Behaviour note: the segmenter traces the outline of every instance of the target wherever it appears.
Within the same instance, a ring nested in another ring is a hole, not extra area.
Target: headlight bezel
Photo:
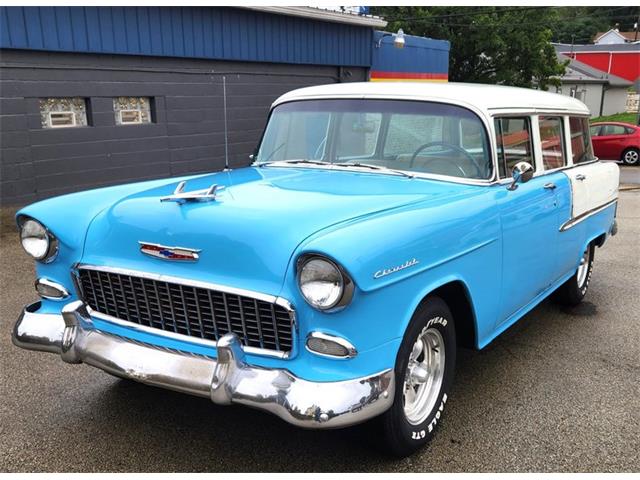
[[[351,277],[339,263],[332,259],[324,255],[316,253],[306,253],[299,256],[296,262],[296,281],[299,292],[307,304],[313,308],[324,313],[333,313],[341,310],[350,304],[354,293],[355,285]],[[313,260],[317,260],[324,261],[337,271],[341,279],[341,292],[337,299],[332,304],[325,306],[317,305],[306,296],[302,288],[301,277],[304,267]]]
[[[24,251],[36,261],[46,264],[52,262],[57,257],[59,249],[59,242],[57,238],[46,225],[34,218],[24,215],[18,218],[18,222],[21,245]],[[25,226],[29,222],[33,222],[41,227],[44,232],[44,235],[47,241],[47,247],[45,253],[40,256],[35,256],[25,248],[23,238],[24,240],[23,234]]]

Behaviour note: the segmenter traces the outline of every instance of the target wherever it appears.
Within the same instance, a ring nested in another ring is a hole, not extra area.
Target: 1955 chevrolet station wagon
[[[105,188],[58,197],[30,205],[16,214],[23,247],[36,261],[38,302],[25,307],[14,328],[13,341],[19,347],[58,353],[65,362],[89,364],[114,375],[211,399],[215,404],[240,404],[268,411],[295,425],[312,428],[344,427],[375,418],[391,452],[407,456],[431,438],[450,397],[458,346],[482,348],[552,293],[561,303],[576,304],[584,298],[591,278],[595,249],[615,232],[619,167],[594,158],[589,132],[589,110],[577,99],[534,90],[468,84],[353,83],[306,88],[285,94],[275,102],[251,167]]]

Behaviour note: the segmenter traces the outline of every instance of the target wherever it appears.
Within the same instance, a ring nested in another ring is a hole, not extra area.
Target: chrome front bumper
[[[67,363],[86,363],[115,375],[148,384],[208,398],[217,404],[226,405],[236,403],[268,411],[297,426],[309,428],[339,428],[359,423],[382,413],[392,405],[394,394],[394,371],[389,369],[369,377],[337,382],[313,382],[296,377],[285,369],[269,369],[247,365],[238,336],[227,334],[218,341],[216,359],[140,343],[95,329],[85,305],[80,300],[64,305],[61,315],[37,313],[39,302],[25,307],[14,328],[13,343],[20,348],[58,353]]]

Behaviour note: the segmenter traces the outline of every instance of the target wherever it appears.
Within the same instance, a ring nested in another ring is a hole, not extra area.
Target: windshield
[[[289,161],[324,162],[343,166],[356,165],[412,172],[433,174],[474,179],[489,179],[492,175],[492,164],[487,134],[482,122],[473,112],[458,106],[431,102],[382,100],[344,99],[340,100],[311,100],[286,103],[276,107],[272,113],[256,158],[256,164]]]

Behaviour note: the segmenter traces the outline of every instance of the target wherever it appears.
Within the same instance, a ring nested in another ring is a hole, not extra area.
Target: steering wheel
[[[441,146],[446,147],[450,150],[458,152],[463,154],[467,158],[468,158],[475,168],[479,177],[483,176],[482,170],[473,156],[464,149],[456,145],[447,142],[437,141],[435,142],[430,142],[422,145],[416,149],[412,156],[410,160],[410,167],[413,167],[415,160],[419,153],[427,148],[435,146]],[[467,174],[461,166],[456,163],[455,165],[465,177],[469,177]],[[431,161],[436,159],[427,159],[427,161]]]

